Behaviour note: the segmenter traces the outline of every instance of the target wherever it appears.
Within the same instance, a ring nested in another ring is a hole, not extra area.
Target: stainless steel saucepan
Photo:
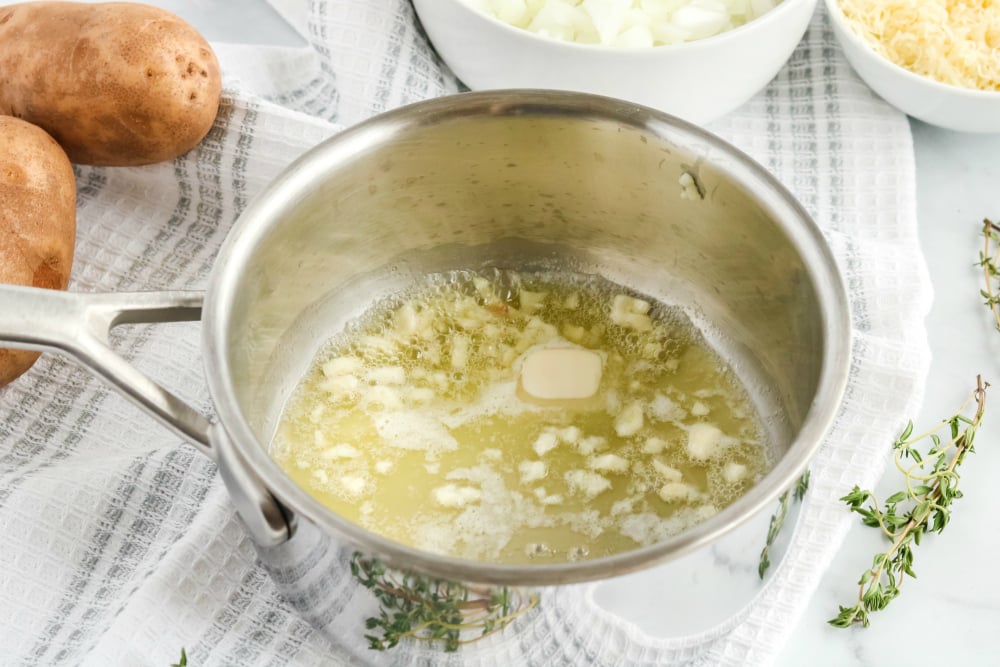
[[[747,156],[702,129],[649,109],[607,98],[549,91],[497,91],[451,96],[407,106],[370,119],[317,146],[283,172],[239,218],[220,251],[205,296],[186,292],[86,294],[4,286],[0,290],[0,340],[8,347],[55,350],[76,358],[216,461],[233,500],[264,560],[294,603],[309,569],[343,565],[315,554],[357,550],[397,568],[437,578],[499,585],[544,586],[607,578],[668,560],[706,546],[759,512],[800,476],[837,412],[848,374],[850,334],[848,304],[836,264],[815,223],[787,190]],[[285,475],[268,455],[268,445],[283,405],[322,342],[378,297],[407,286],[423,273],[487,267],[564,269],[597,274],[688,310],[751,389],[770,436],[774,465],[764,479],[716,516],[664,542],[616,555],[562,564],[505,565],[450,558],[401,545],[366,530],[323,507]],[[204,366],[217,417],[203,416],[129,365],[108,347],[107,330],[123,323],[199,320],[203,322]]]

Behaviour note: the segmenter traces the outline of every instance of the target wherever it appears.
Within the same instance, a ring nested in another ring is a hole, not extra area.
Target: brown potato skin
[[[134,166],[170,160],[191,150],[207,134],[216,116],[222,89],[219,63],[209,44],[192,26],[167,11],[136,3],[31,2],[0,7],[0,113],[18,117],[43,128],[59,142],[73,163],[106,166]]]
[[[69,159],[54,139],[43,130],[26,122],[7,116],[0,116],[0,283],[62,289],[68,286],[74,251],[76,226],[76,190],[74,173]],[[37,352],[0,349],[0,388],[10,382],[29,369],[38,356]]]

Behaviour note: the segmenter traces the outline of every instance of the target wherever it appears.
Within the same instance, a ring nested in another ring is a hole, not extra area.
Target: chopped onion
[[[626,47],[643,47],[681,43],[704,38],[738,27],[772,9],[781,0],[464,0],[472,7],[511,25],[554,39],[579,43]]]

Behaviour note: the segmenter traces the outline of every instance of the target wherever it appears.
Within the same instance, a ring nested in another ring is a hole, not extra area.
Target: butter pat
[[[527,355],[521,368],[520,383],[525,394],[532,398],[542,400],[569,400],[590,398],[598,392],[602,374],[602,357],[597,353],[583,348],[567,347],[539,349]]]

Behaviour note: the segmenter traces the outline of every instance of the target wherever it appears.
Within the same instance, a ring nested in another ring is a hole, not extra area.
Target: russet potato
[[[51,136],[36,126],[9,116],[0,116],[0,283],[64,290],[68,284],[74,252],[76,221],[76,189],[73,169],[65,153]],[[0,387],[5,385],[26,371],[38,357],[36,352],[0,349]]]
[[[18,117],[43,128],[61,145],[73,163],[114,166],[141,165],[170,160],[189,151],[205,137],[217,114],[222,89],[219,63],[209,44],[192,26],[167,11],[136,3],[31,2],[0,7],[0,113]]]

